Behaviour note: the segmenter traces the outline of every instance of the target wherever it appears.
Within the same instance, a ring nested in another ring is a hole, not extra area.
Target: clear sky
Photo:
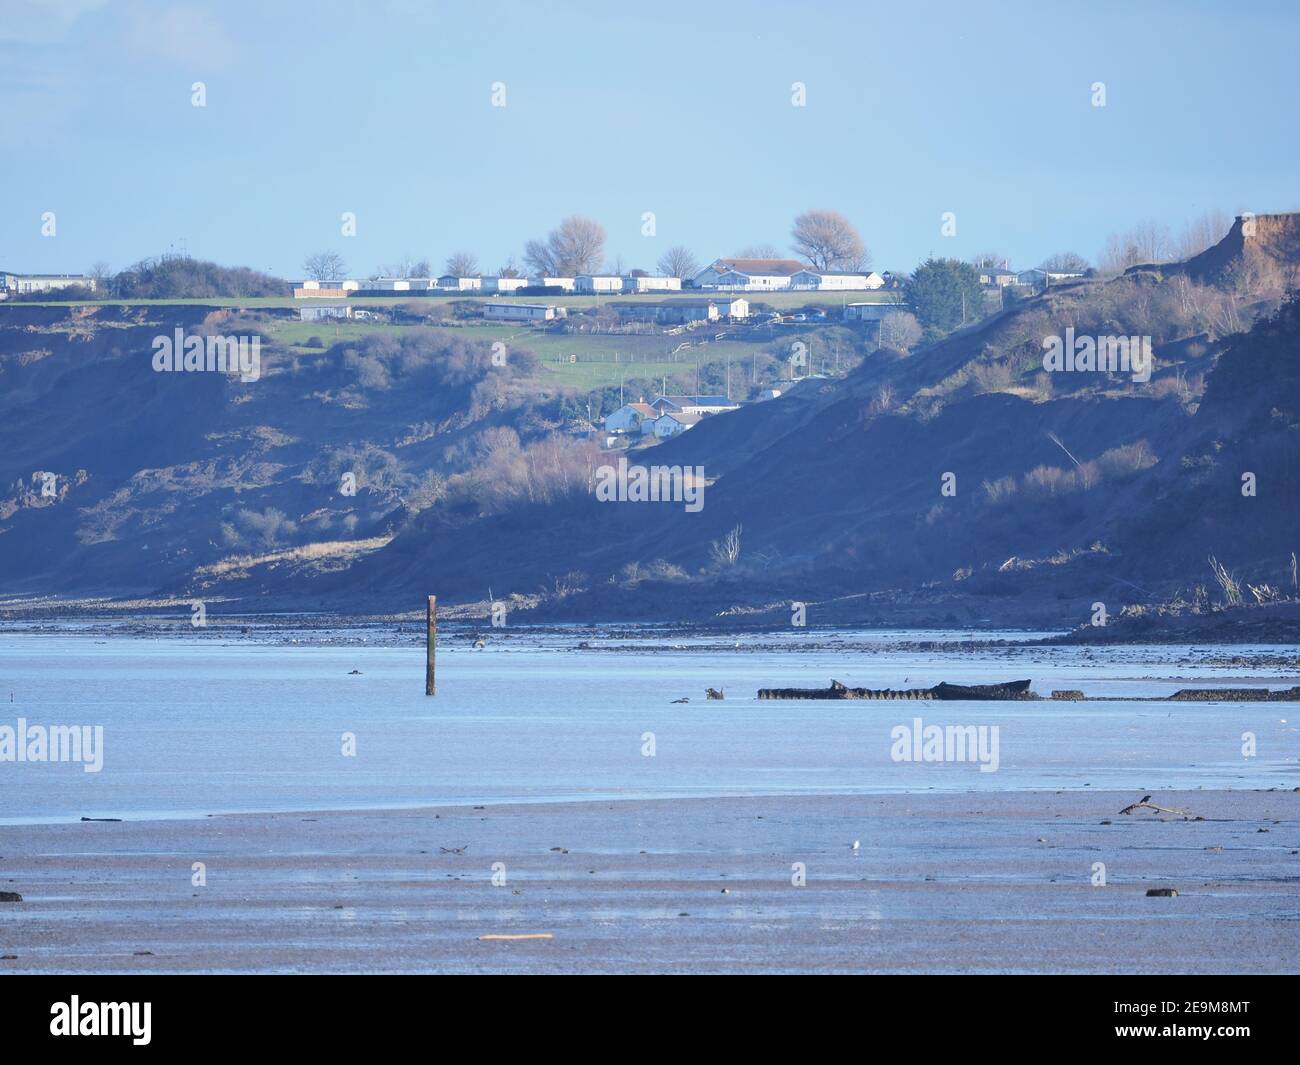
[[[470,249],[488,271],[571,212],[591,214],[609,230],[608,254],[648,269],[670,244],[687,244],[702,262],[759,242],[787,249],[792,217],[810,206],[839,209],[859,227],[878,269],[910,270],[924,256],[1000,251],[1021,268],[1063,249],[1095,258],[1107,234],[1151,218],[1177,228],[1206,209],[1263,213],[1300,208],[1300,4],[1292,2],[913,2],[892,4],[628,0],[616,4],[415,0],[158,2],[154,0],[0,0],[0,266],[14,271],[81,272],[100,259],[116,269],[168,249],[296,277],[307,252],[337,250],[357,276],[405,255],[442,265],[448,253]],[[339,235],[343,211],[356,214],[357,236]],[[206,107],[192,107],[192,83],[206,83]],[[956,214],[956,236],[941,236],[943,212]],[[55,212],[55,237],[41,236],[43,212]],[[492,107],[492,83],[504,83],[506,107]],[[792,83],[806,85],[806,106],[792,106]],[[1104,82],[1107,106],[1093,107],[1093,83]],[[641,235],[645,211],[655,212],[655,237]]]

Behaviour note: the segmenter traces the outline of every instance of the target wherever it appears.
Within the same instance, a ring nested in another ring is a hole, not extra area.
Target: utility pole
[[[427,598],[426,629],[426,696],[434,696],[436,687],[435,680],[436,615],[436,596],[430,594]]]

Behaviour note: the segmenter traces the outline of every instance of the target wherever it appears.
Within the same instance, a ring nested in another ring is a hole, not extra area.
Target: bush
[[[1157,464],[1158,458],[1144,438],[1132,443],[1107,450],[1096,461],[1103,476],[1109,479],[1121,480],[1132,476]]]

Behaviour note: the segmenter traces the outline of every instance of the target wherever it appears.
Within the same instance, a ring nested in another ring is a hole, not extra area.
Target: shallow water
[[[87,774],[79,764],[0,762],[0,821],[12,823],[97,817],[194,816],[229,811],[317,809],[617,797],[968,790],[1258,788],[1300,786],[1300,704],[1168,704],[1115,701],[1011,703],[758,702],[758,687],[825,686],[832,676],[852,685],[925,687],[942,680],[976,683],[1030,677],[1037,691],[1076,687],[1091,695],[1162,696],[1184,686],[1296,683],[1294,674],[1209,665],[1206,661],[1259,652],[1294,653],[1290,647],[1013,648],[988,651],[899,651],[880,633],[880,651],[798,650],[802,633],[788,636],[790,650],[720,651],[649,651],[624,638],[616,650],[571,650],[574,640],[553,636],[473,650],[465,644],[439,647],[438,697],[424,698],[422,646],[282,646],[233,638],[136,638],[6,633],[0,636],[0,725],[103,725],[103,771]],[[920,717],[924,724],[998,726],[998,769],[987,773],[974,762],[894,762],[891,729]],[[725,688],[725,702],[704,702],[706,686]],[[1244,732],[1256,736],[1257,755],[1242,757]],[[355,734],[356,756],[342,754],[344,733]],[[960,639],[960,634],[908,634],[908,639]],[[821,632],[807,638],[824,644],[837,636]]]

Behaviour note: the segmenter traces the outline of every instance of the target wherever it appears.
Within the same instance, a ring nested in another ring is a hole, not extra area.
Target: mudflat
[[[199,819],[0,826],[0,889],[23,897],[0,907],[0,973],[269,972],[896,972],[1272,973],[1300,971],[1300,791],[1161,791],[1151,801],[1187,815],[1144,810],[1119,815],[1139,794],[1079,790],[1063,792],[788,796],[604,801],[212,816]],[[1173,887],[1176,897],[1146,896]]]

